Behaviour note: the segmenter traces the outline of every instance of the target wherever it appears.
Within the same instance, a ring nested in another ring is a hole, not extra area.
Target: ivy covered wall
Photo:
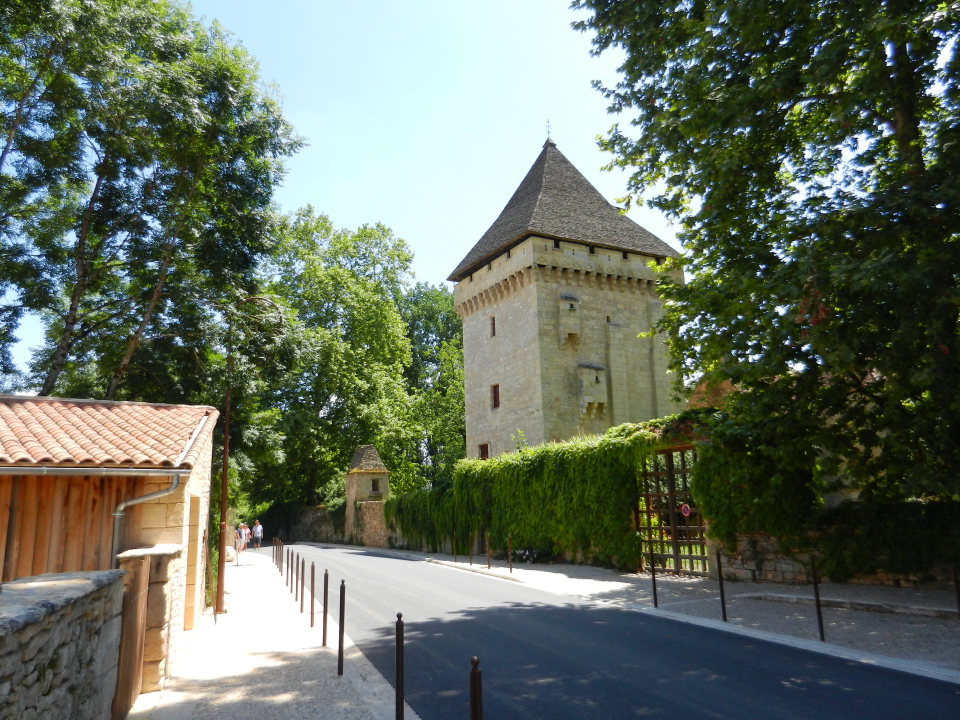
[[[662,448],[692,442],[703,411],[689,411],[663,419],[614,427],[603,434],[525,448],[487,460],[463,460],[457,464],[452,483],[386,500],[387,522],[395,522],[409,544],[435,550],[456,531],[459,551],[466,552],[468,532],[489,531],[493,549],[507,549],[507,535],[511,534],[513,548],[580,557],[610,566],[637,568],[640,548],[633,524],[633,510],[638,499],[638,473],[644,457]]]

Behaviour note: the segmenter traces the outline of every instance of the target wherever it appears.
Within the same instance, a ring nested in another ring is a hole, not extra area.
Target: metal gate
[[[642,542],[644,565],[653,560],[659,570],[698,575],[706,575],[708,561],[703,520],[689,489],[689,475],[697,456],[691,444],[659,451],[646,461],[640,476],[640,494],[636,515],[636,526]]]
[[[132,568],[124,594],[122,612],[120,645],[117,684],[112,706],[112,720],[124,720],[141,692],[146,622],[146,613],[150,571],[150,557],[146,556]]]

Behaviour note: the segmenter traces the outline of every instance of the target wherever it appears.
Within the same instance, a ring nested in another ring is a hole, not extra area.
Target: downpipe
[[[112,514],[114,518],[113,544],[112,551],[112,567],[116,570],[119,566],[118,556],[120,551],[122,524],[124,513],[126,508],[175,493],[179,489],[181,470],[167,473],[172,476],[172,482],[170,486],[159,491],[125,501],[119,503]],[[187,444],[173,465],[179,467],[190,450],[208,419],[210,415],[205,415],[193,432]]]

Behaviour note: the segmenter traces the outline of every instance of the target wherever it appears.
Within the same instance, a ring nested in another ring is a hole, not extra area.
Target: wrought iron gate
[[[689,474],[697,458],[693,446],[687,445],[660,451],[646,461],[640,477],[640,495],[636,515],[636,526],[642,542],[644,565],[649,564],[651,557],[659,570],[698,575],[706,575],[708,561],[703,520],[689,489]]]

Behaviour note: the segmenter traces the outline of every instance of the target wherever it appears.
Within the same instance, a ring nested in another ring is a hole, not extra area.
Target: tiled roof
[[[357,447],[355,451],[349,467],[348,473],[361,472],[388,472],[377,452],[373,445],[363,445]]]
[[[548,138],[541,153],[498,218],[451,274],[448,280],[459,281],[489,262],[499,254],[531,234],[662,257],[677,256],[677,251],[624,215],[606,200],[557,148]]]
[[[198,461],[200,452],[215,424],[219,413],[214,408],[203,406],[172,405],[0,395],[0,465],[49,465],[63,467],[107,466],[174,467],[204,417],[209,416],[189,451],[177,466],[189,469]]]

